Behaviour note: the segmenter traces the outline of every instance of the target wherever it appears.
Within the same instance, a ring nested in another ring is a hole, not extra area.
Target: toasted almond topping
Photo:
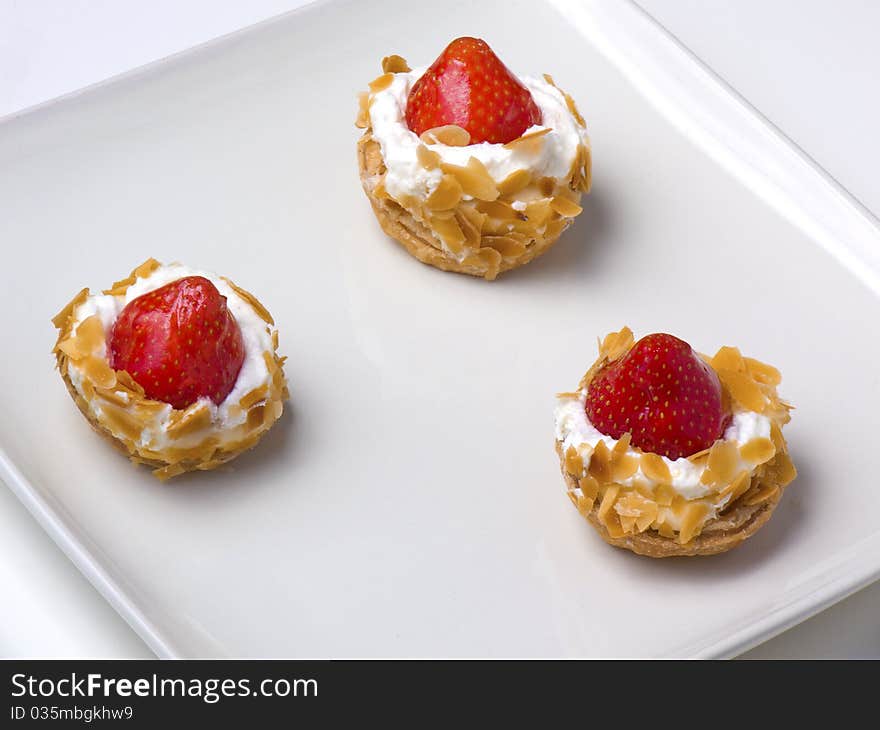
[[[562,196],[555,196],[550,202],[550,207],[556,212],[563,216],[572,218],[577,216],[582,212],[582,208],[576,203]]]
[[[667,485],[671,484],[672,480],[671,474],[667,465],[660,455],[652,453],[643,453],[640,457],[640,464],[642,472],[648,478],[662,485]]]
[[[748,373],[758,382],[766,385],[775,386],[781,384],[781,375],[778,369],[753,358],[743,357]]]
[[[710,509],[709,505],[703,502],[689,502],[683,506],[681,517],[681,522],[678,539],[680,544],[684,545],[688,543],[692,538],[698,534],[708,514]]]
[[[531,175],[528,170],[522,169],[513,172],[496,185],[501,195],[508,196],[514,195],[528,186],[531,181]]]
[[[763,438],[755,438],[744,444],[741,449],[741,453],[743,460],[756,464],[762,464],[770,460],[776,454],[776,447],[771,439]]]
[[[467,166],[463,167],[445,163],[441,163],[441,169],[446,173],[453,175],[461,185],[464,193],[480,200],[492,201],[498,198],[499,193],[494,181],[483,164],[476,157],[470,157]]]
[[[521,255],[526,251],[526,245],[510,237],[502,236],[484,236],[481,241],[481,245],[494,249],[500,253],[503,257],[508,258],[517,257]]]
[[[584,468],[583,461],[578,451],[572,446],[569,447],[565,455],[565,467],[567,472],[579,479],[584,475]]]
[[[764,412],[767,406],[767,401],[758,385],[747,373],[715,368],[720,380],[735,403],[739,404],[742,408],[760,413]]]
[[[716,354],[712,359],[711,366],[717,370],[723,369],[738,372],[745,372],[746,368],[745,362],[738,348],[726,346],[720,348]]]
[[[470,145],[470,135],[468,131],[461,127],[456,125],[445,125],[426,130],[420,136],[420,140],[426,144],[441,144],[454,147],[462,147]]]
[[[399,55],[393,54],[383,58],[381,64],[383,73],[406,73],[411,71],[405,59]]]
[[[420,164],[426,169],[435,169],[440,166],[441,156],[435,151],[431,150],[423,144],[419,144],[417,148],[417,158]]]
[[[369,94],[366,92],[360,92],[358,95],[358,112],[355,123],[356,127],[364,129],[370,126],[369,109]]]
[[[238,296],[247,302],[261,319],[268,324],[274,326],[274,320],[270,314],[254,295],[242,288],[238,286],[230,280],[225,277],[220,277]]]
[[[374,94],[380,92],[389,87],[393,80],[395,74],[389,73],[384,73],[369,83],[370,92]]]
[[[452,175],[444,173],[438,186],[425,202],[425,206],[430,210],[435,211],[450,210],[456,207],[460,201],[463,193],[462,187],[456,178]]]

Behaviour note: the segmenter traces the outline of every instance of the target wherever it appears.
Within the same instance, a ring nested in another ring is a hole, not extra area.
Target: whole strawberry
[[[631,444],[645,451],[663,455],[673,460],[690,455],[710,447],[723,433],[730,416],[723,404],[721,383],[715,371],[695,353],[689,344],[671,335],[658,333],[646,336],[640,340],[621,358],[607,365],[595,375],[588,388],[585,407],[588,418],[599,431],[616,439],[628,431],[632,436]]]
[[[451,42],[413,87],[407,100],[406,121],[410,130],[419,135],[432,128],[447,125],[456,125],[470,132],[470,142],[507,143],[519,137],[530,127],[542,122],[541,113],[528,90],[507,68],[483,40],[463,36]]]
[[[240,328],[227,308],[226,301],[211,281],[201,276],[190,276],[175,281],[133,300],[123,309],[111,330],[107,343],[110,366],[116,370],[126,370],[143,389],[148,398],[165,402],[178,409],[186,408],[200,398],[207,397],[217,404],[221,403],[233,388],[244,360],[244,348]]]

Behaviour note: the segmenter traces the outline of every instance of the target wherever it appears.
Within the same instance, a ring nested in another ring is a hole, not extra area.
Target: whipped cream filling
[[[563,452],[573,445],[581,454],[587,464],[587,455],[592,453],[599,441],[603,441],[610,450],[617,444],[617,440],[598,431],[589,420],[585,410],[586,391],[580,391],[577,397],[563,397],[559,399],[555,411],[556,439],[562,443]],[[703,464],[696,464],[685,458],[671,460],[666,457],[661,457],[669,469],[672,479],[672,488],[686,500],[696,500],[720,490],[718,485],[710,486],[700,483],[707,466]],[[735,443],[739,448],[754,438],[770,438],[771,421],[767,416],[751,411],[738,411],[733,414],[732,421],[723,434],[723,440]],[[648,484],[653,488],[657,486],[656,482],[646,476],[640,467],[630,478],[620,481],[623,486],[632,486],[636,483]],[[740,454],[737,472],[747,471],[752,475],[759,464],[744,461]],[[730,495],[717,505],[717,509],[724,508]],[[630,446],[627,453],[635,455],[641,453]]]
[[[264,384],[270,384],[271,378],[263,353],[275,351],[270,328],[249,303],[241,297],[220,277],[212,273],[194,269],[176,263],[161,266],[145,277],[137,279],[122,296],[93,294],[78,306],[74,313],[73,332],[84,319],[96,314],[101,318],[106,338],[122,309],[132,300],[179,279],[190,276],[201,276],[211,281],[227,301],[227,306],[240,327],[244,348],[244,360],[234,387],[219,406],[206,397],[196,401],[209,407],[212,418],[211,432],[202,431],[175,439],[168,437],[167,429],[173,409],[169,404],[142,433],[138,446],[158,451],[170,445],[182,448],[194,446],[211,435],[223,443],[225,434],[245,421],[247,412],[237,407],[241,397]],[[68,365],[69,378],[79,393],[84,396],[82,384],[84,374],[71,360]],[[100,416],[100,404],[92,401],[88,405]],[[106,344],[99,354],[106,359]],[[117,396],[126,397],[125,392],[117,391]]]
[[[543,143],[535,148],[528,145],[518,145],[511,149],[501,144],[486,142],[459,147],[437,144],[425,145],[438,154],[443,162],[465,167],[472,156],[481,161],[496,182],[500,182],[518,170],[528,170],[534,179],[542,177],[562,178],[568,175],[577,156],[579,145],[589,146],[587,132],[572,115],[561,92],[547,81],[524,77],[518,79],[528,88],[542,114],[542,124],[530,127],[525,134],[549,128]],[[386,192],[399,201],[407,196],[425,200],[435,190],[443,175],[440,169],[426,170],[418,160],[417,149],[421,143],[419,137],[407,127],[405,117],[407,100],[412,87],[427,69],[423,67],[407,73],[397,73],[388,87],[372,95],[369,112],[373,138],[379,143],[387,170],[384,181]]]

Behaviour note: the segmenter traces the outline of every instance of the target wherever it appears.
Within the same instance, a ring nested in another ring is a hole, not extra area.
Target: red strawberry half
[[[588,418],[599,431],[616,439],[628,431],[632,436],[631,443],[645,451],[663,455],[673,460],[693,454],[710,447],[721,436],[730,418],[723,404],[721,383],[715,371],[700,358],[687,343],[669,334],[651,334],[638,341],[623,357],[609,364],[597,373],[589,385],[585,407]]]
[[[211,281],[201,276],[191,276],[177,280],[133,300],[123,309],[111,330],[107,345],[110,366],[116,370],[126,370],[143,389],[148,398],[165,402],[178,409],[186,408],[200,398],[207,397],[217,404],[221,403],[233,388],[244,360],[244,348],[240,328],[227,308],[226,301]]]
[[[483,39],[463,37],[452,41],[425,73],[414,85],[407,100],[406,121],[410,130],[419,135],[432,128],[447,125],[456,125],[470,132],[471,142],[507,143],[519,137],[530,127],[542,123],[542,116],[529,91],[507,68]]]

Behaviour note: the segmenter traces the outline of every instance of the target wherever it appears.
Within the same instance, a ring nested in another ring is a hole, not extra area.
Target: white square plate
[[[708,656],[742,651],[869,582],[880,573],[879,507],[873,430],[880,403],[876,366],[880,345],[868,325],[878,319],[880,235],[874,220],[641,13],[626,3],[426,2],[323,2],[14,118],[0,125],[0,178],[4,360],[0,375],[0,464],[4,478],[75,562],[161,656]],[[782,368],[784,395],[798,406],[787,434],[800,475],[767,527],[734,552],[709,559],[653,562],[607,547],[566,499],[552,443],[554,392],[572,388],[594,357],[596,337],[625,324],[638,332],[672,331],[706,352],[728,343]],[[575,227],[545,257],[492,283],[440,272],[419,264],[382,235],[359,186],[355,160],[355,96],[378,72],[381,57],[396,51],[415,63],[429,63],[450,39],[463,33],[485,37],[512,69],[550,74],[577,99],[589,123],[594,151],[594,188]],[[289,412],[258,448],[223,471],[187,476],[162,486],[144,468],[134,468],[88,429],[52,368],[50,318],[81,286],[104,287],[149,256],[184,262],[230,276],[264,300],[279,325],[292,394]]]

